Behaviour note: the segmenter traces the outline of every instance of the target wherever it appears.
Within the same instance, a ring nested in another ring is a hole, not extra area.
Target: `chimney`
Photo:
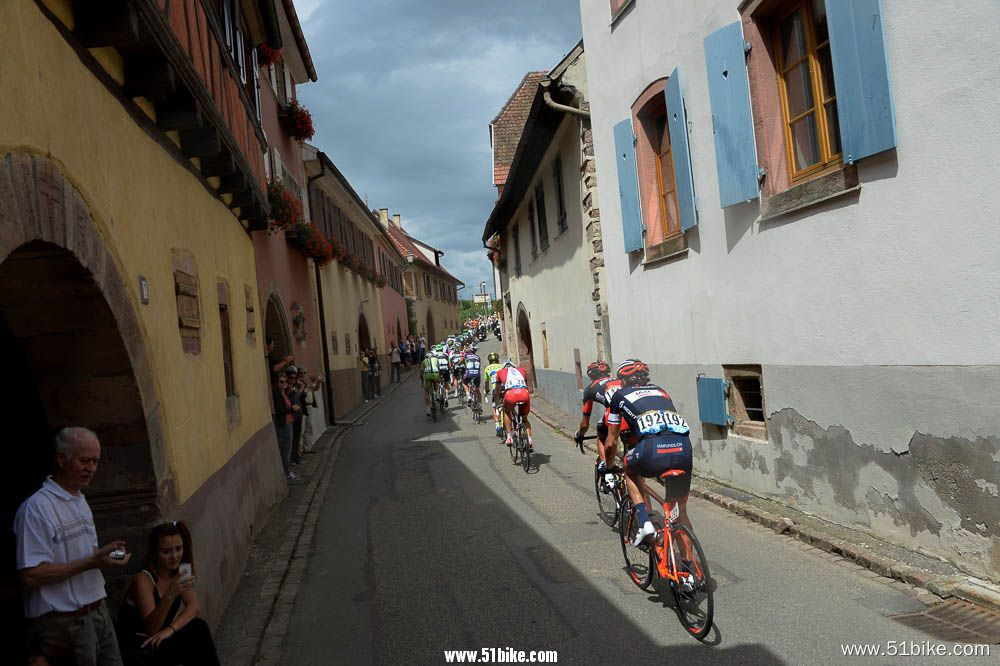
[[[393,224],[397,229],[401,229],[401,214],[397,213],[393,215]]]
[[[386,208],[380,208],[379,211],[379,217],[380,223],[384,226],[388,227],[389,222],[388,209]]]

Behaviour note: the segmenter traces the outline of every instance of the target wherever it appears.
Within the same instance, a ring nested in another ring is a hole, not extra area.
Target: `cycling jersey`
[[[432,374],[437,375],[439,372],[439,359],[433,356],[427,356],[422,363],[423,371],[424,375]]]
[[[496,380],[502,386],[505,391],[513,389],[526,389],[527,387],[525,376],[518,368],[512,367],[504,367],[497,373]]]
[[[464,356],[460,353],[456,353],[451,356],[449,363],[452,369],[456,374],[460,374],[465,368],[465,361]]]
[[[481,369],[481,360],[479,356],[470,352],[465,355],[464,362],[465,372],[466,376],[479,376]]]
[[[483,374],[487,379],[487,388],[488,392],[492,392],[496,379],[496,375],[503,366],[497,363],[494,363],[486,366],[483,370]]]
[[[593,403],[597,402],[607,408],[608,404],[606,393],[606,387],[609,382],[612,381],[610,377],[605,377],[593,381],[585,390],[583,394],[583,402],[582,413],[588,416],[592,413]]]

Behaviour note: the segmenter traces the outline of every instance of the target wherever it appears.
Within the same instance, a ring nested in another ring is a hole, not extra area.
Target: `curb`
[[[992,583],[964,575],[936,576],[906,564],[900,563],[816,529],[797,525],[789,518],[776,515],[745,502],[737,500],[697,487],[697,477],[691,487],[691,494],[747,519],[772,529],[776,534],[791,537],[825,552],[834,554],[880,576],[922,589],[941,598],[956,597],[1000,613],[1000,587]],[[531,413],[555,431],[572,441],[572,434],[552,418],[539,412],[536,407]],[[585,443],[585,448],[597,454],[596,447]]]
[[[309,472],[317,471],[310,480],[290,522],[281,544],[270,565],[267,577],[244,627],[244,636],[228,661],[235,666],[251,666],[257,664],[273,664],[278,662],[297,594],[306,569],[319,512],[334,472],[342,443],[353,425],[379,407],[382,401],[406,383],[412,373],[408,373],[397,383],[384,388],[379,400],[362,404],[362,409],[352,421],[332,426],[326,430],[323,436],[331,435],[330,442],[320,460],[311,462],[307,468]]]

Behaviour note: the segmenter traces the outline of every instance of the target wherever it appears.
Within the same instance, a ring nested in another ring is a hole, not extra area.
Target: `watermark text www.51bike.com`
[[[927,641],[888,641],[883,644],[847,644],[841,645],[842,656],[911,657],[960,657],[991,656],[991,646],[986,644],[952,644]]]
[[[477,650],[445,650],[444,654],[446,663],[558,663],[558,651],[525,651],[508,647],[500,648],[484,648]]]

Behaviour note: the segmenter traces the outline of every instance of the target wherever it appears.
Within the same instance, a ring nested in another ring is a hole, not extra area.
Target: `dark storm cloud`
[[[488,125],[528,70],[550,70],[580,39],[578,0],[300,0],[296,2],[320,81],[298,87],[299,97],[313,114],[317,132],[312,142],[327,153],[371,206],[401,213],[405,229],[446,252],[443,262],[450,271],[471,287],[483,280],[490,284],[490,269],[479,237],[495,200]]]

